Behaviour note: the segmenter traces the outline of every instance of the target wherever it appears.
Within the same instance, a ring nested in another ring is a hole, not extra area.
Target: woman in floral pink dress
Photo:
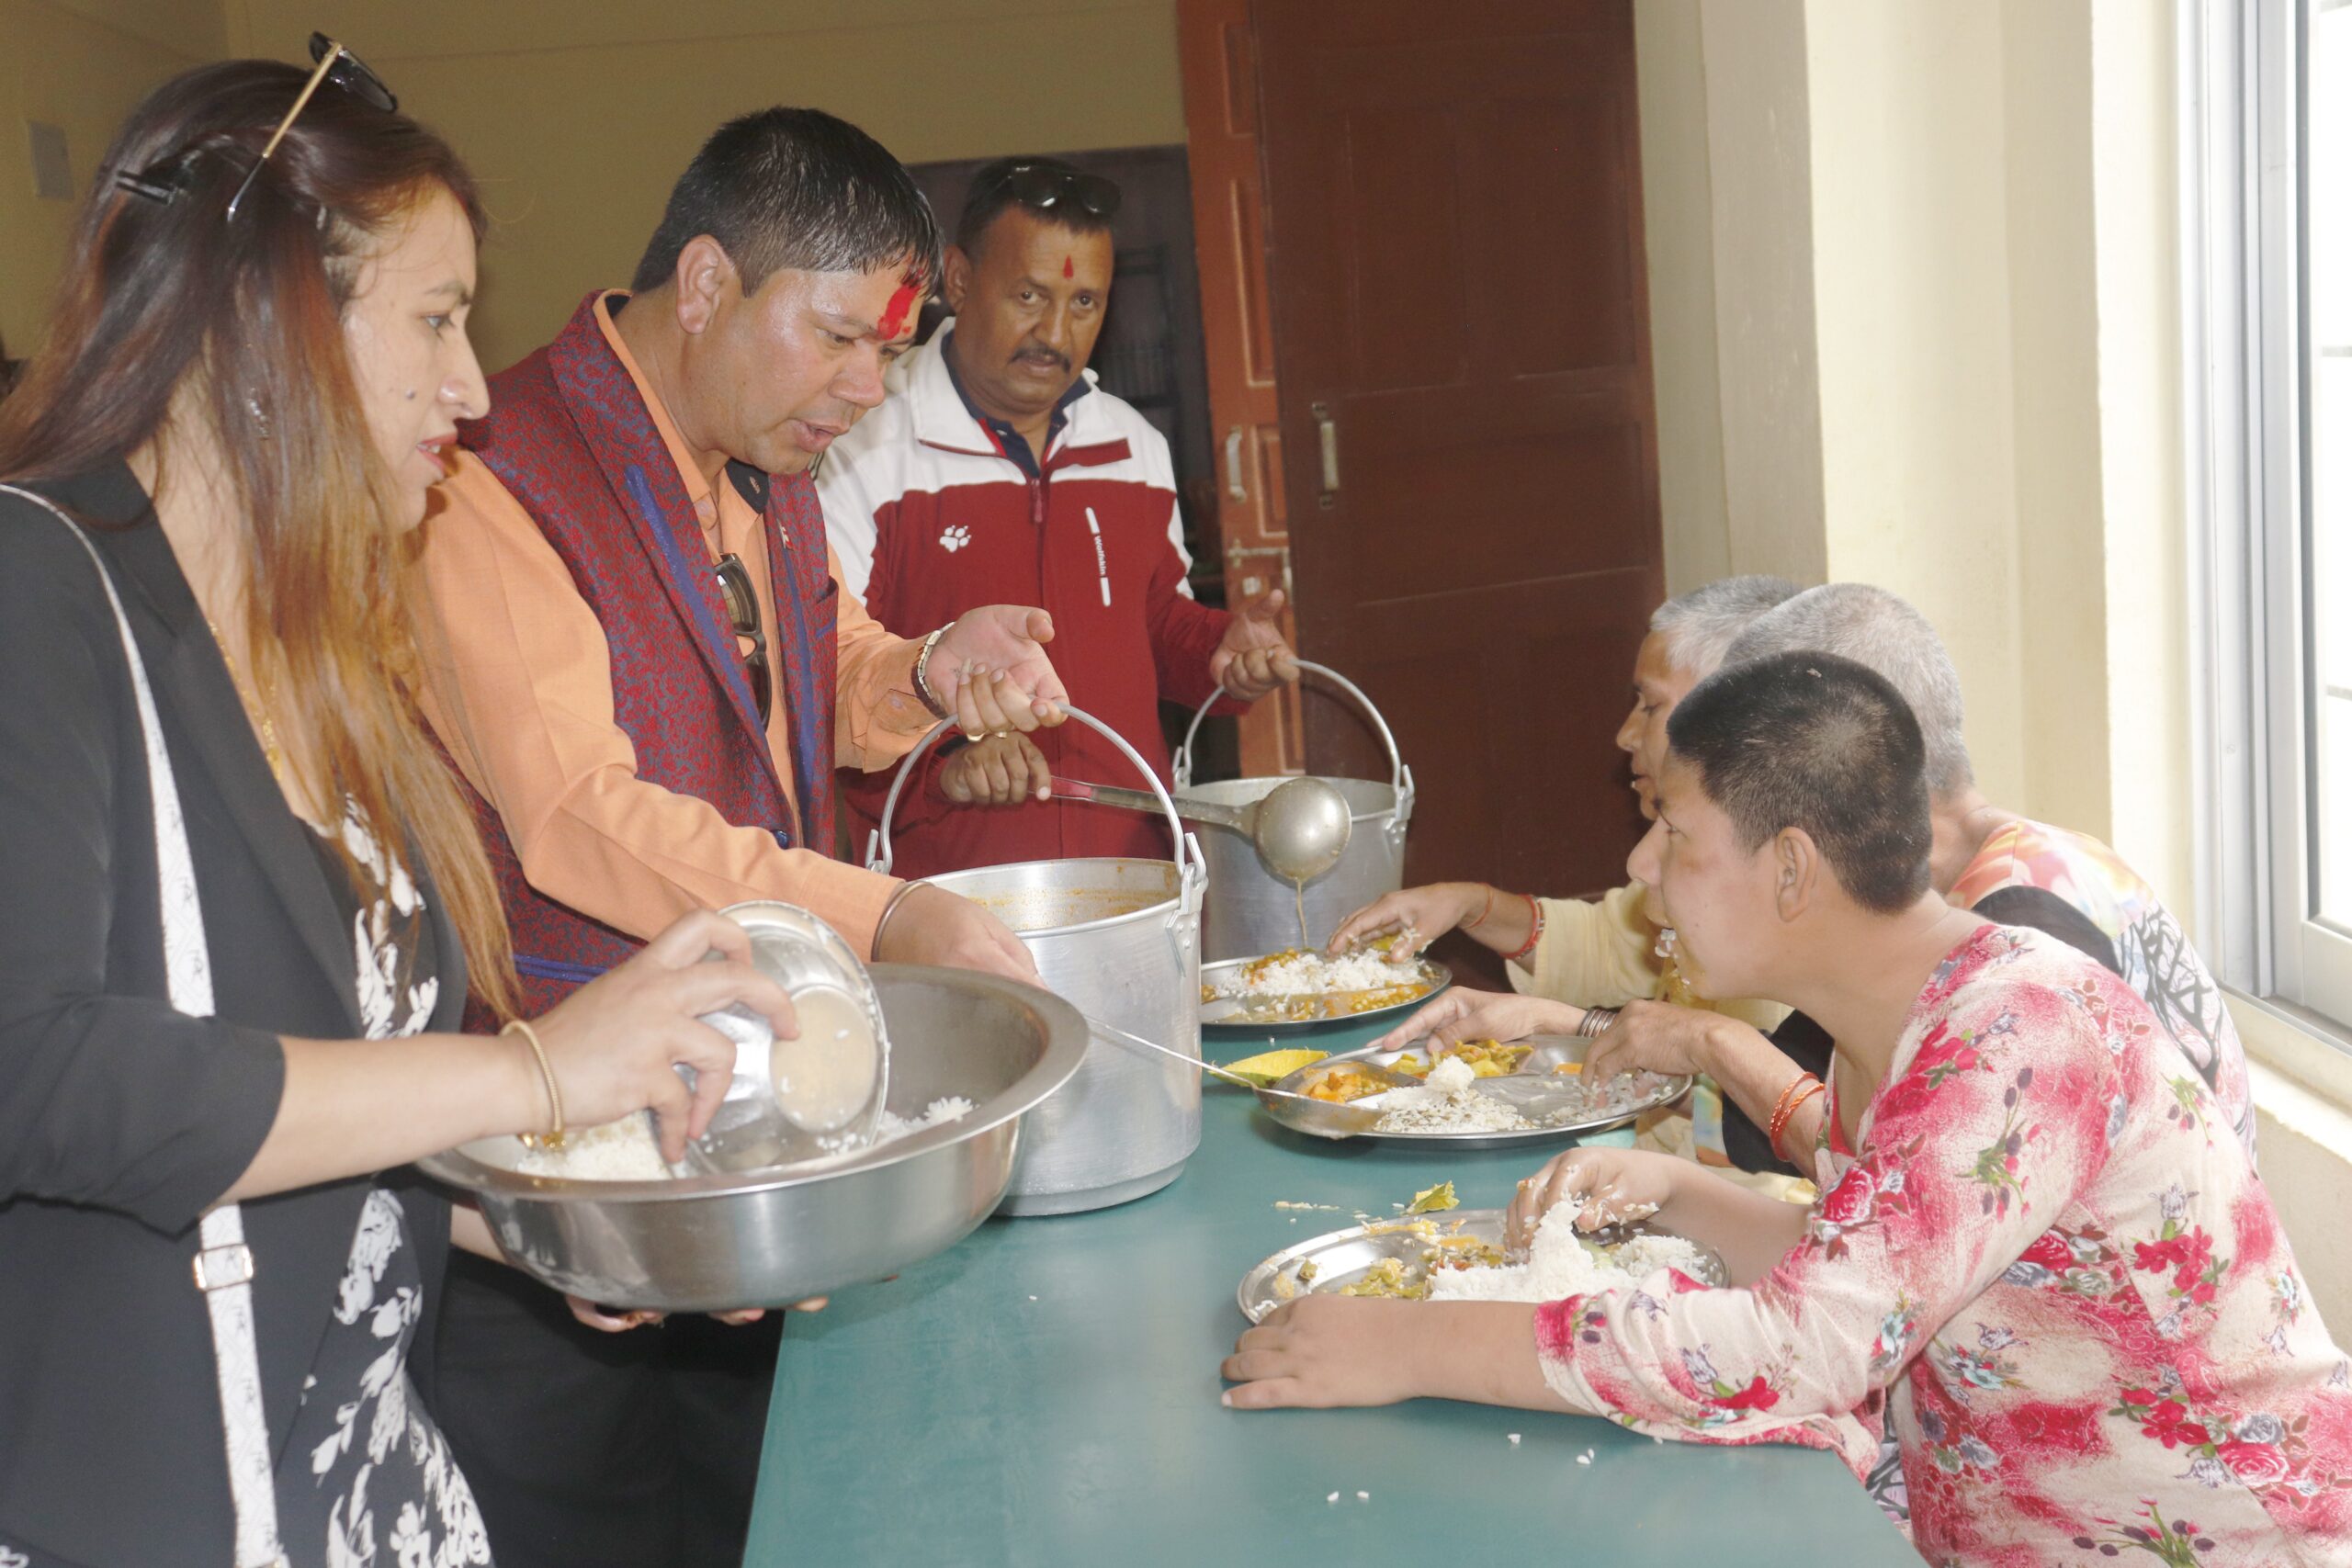
[[[2101,966],[2041,934],[1995,926],[1939,900],[1927,886],[1928,819],[1917,728],[1892,687],[1859,664],[1795,653],[1724,671],[1689,695],[1673,719],[1657,822],[1632,871],[1661,890],[1693,983],[1708,994],[1774,996],[1809,1011],[1839,1043],[1817,1165],[1825,1194],[1808,1211],[1758,1198],[1688,1163],[1627,1150],[1575,1150],[1524,1184],[1512,1220],[1521,1232],[1555,1202],[1577,1202],[1583,1224],[1656,1205],[1658,1223],[1721,1250],[1737,1283],[1710,1290],[1667,1270],[1633,1288],[1532,1306],[1303,1298],[1247,1334],[1225,1366],[1232,1405],[1379,1404],[1424,1393],[1599,1415],[1662,1438],[1723,1443],[1791,1442],[1831,1450],[1860,1476],[1890,1422],[1902,1445],[1915,1546],[1937,1565],[2086,1564],[2134,1553],[2187,1565],[2352,1565],[2352,1369],[2311,1305],[2266,1191],[2193,1067],[2134,993]]]

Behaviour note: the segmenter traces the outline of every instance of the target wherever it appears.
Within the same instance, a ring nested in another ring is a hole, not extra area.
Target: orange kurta
[[[709,804],[639,779],[632,742],[616,723],[609,648],[603,629],[558,555],[521,504],[472,454],[461,452],[424,531],[420,570],[438,626],[427,633],[423,707],[466,777],[499,811],[531,885],[548,897],[642,941],[690,910],[751,899],[780,899],[813,909],[862,953],[871,953],[876,924],[898,881],[834,860],[817,849],[783,849],[763,828],[731,826]],[[920,642],[889,635],[846,590],[838,594],[836,765],[876,770],[901,760],[933,721],[911,683]],[[712,561],[731,551],[748,570],[763,622],[775,700],[766,735],[792,809],[789,728],[761,517],[729,484],[712,489],[600,300],[597,321],[647,406],[697,514]]]

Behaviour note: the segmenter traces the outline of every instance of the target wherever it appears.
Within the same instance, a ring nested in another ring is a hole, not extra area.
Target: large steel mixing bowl
[[[484,1139],[418,1162],[426,1174],[474,1197],[510,1261],[551,1287],[615,1307],[693,1312],[780,1305],[885,1277],[954,1245],[997,1208],[1011,1179],[1022,1117],[1073,1076],[1087,1053],[1088,1029],[1070,1004],[1038,989],[964,971],[876,964],[871,968],[891,1042],[888,1109],[911,1121],[943,1097],[969,1099],[974,1109],[961,1119],[838,1160],[667,1181],[579,1181],[527,1176],[509,1168],[518,1150],[512,1138]]]

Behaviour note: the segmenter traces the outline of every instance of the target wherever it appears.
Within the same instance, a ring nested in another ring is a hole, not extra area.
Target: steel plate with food
[[[1368,947],[1333,957],[1298,948],[1203,965],[1201,1021],[1203,1026],[1285,1033],[1339,1022],[1356,1022],[1418,1005],[1445,988],[1453,977],[1443,966],[1425,957],[1399,963]]]
[[[1659,1268],[1674,1268],[1701,1285],[1726,1285],[1730,1279],[1720,1256],[1704,1246],[1644,1224],[1624,1225],[1605,1241],[1576,1231],[1568,1205],[1547,1213],[1524,1260],[1513,1261],[1503,1252],[1505,1214],[1499,1208],[1412,1215],[1329,1233],[1274,1253],[1247,1272],[1236,1293],[1240,1311],[1255,1324],[1286,1302],[1312,1293],[1426,1300],[1546,1301],[1635,1283]]]
[[[1272,1088],[1329,1103],[1345,1103],[1383,1111],[1379,1122],[1357,1135],[1395,1143],[1448,1147],[1487,1147],[1560,1140],[1620,1126],[1655,1107],[1671,1104],[1690,1090],[1691,1077],[1635,1071],[1589,1082],[1581,1070],[1590,1040],[1563,1036],[1537,1036],[1507,1044],[1479,1040],[1434,1048],[1426,1043],[1415,1050],[1360,1050],[1325,1057],[1283,1077]],[[1312,1122],[1312,1109],[1277,1095],[1259,1097],[1270,1115],[1296,1130],[1329,1135]],[[1419,1087],[1404,1088],[1364,1070],[1374,1066],[1420,1080]]]

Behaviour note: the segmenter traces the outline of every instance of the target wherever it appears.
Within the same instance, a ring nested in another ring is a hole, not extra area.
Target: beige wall
[[[2108,705],[2083,697],[2107,691],[2106,599],[2081,587],[2102,581],[2106,555],[2098,347],[2101,338],[2094,200],[2091,18],[2085,6],[2007,0],[2001,11],[2006,118],[2007,220],[2017,538],[2015,613],[2009,617],[2021,663],[2018,705],[2023,751],[2022,797],[2037,814],[2105,837],[2112,831]]]
[[[147,91],[178,71],[220,54],[225,35],[219,6],[167,0],[0,0],[0,334],[17,357],[28,352],[44,319],[67,246],[76,203],[35,197],[26,127],[29,119],[59,125],[66,131],[69,161],[79,198],[119,121]]]
[[[1823,528],[1822,442],[1812,255],[1807,82],[1803,0],[1642,0],[1635,10],[1654,367],[1657,402],[1667,580],[1673,592],[1731,572],[1778,571],[1807,583],[1822,581],[1828,567]]]
[[[1994,798],[2025,806],[2025,737],[2018,718],[2021,668],[2016,599],[2018,540],[2001,11],[1974,0],[1809,0],[1805,30],[1811,79],[1814,263],[1818,317],[1826,536],[1830,577],[1878,582],[1907,597],[1944,633],[1972,711],[1968,737],[1980,782]]]
[[[313,27],[345,39],[390,81],[408,109],[448,136],[481,176],[496,226],[483,258],[483,288],[473,335],[486,366],[503,367],[553,334],[587,289],[626,283],[673,180],[704,137],[726,117],[777,102],[813,105],[854,119],[910,163],[1009,152],[1171,143],[1184,140],[1172,0],[1030,0],[1015,9],[983,0],[703,0],[689,6],[587,6],[549,0],[228,0],[230,48],[292,55]]]
[[[1702,0],[1650,0],[1634,11],[1645,225],[1651,307],[1651,351],[1660,455],[1659,488],[1668,592],[1674,594],[1731,572],[1715,306],[1714,218],[1708,142],[1710,123],[1702,49]]]
[[[74,204],[35,199],[24,141],[27,117],[66,127],[79,194],[116,124],[148,89],[189,63],[245,52],[298,60],[313,28],[345,39],[387,78],[409,109],[447,134],[481,175],[494,220],[474,337],[487,366],[504,366],[552,334],[588,288],[626,282],[675,176],[704,137],[726,117],[776,102],[816,105],[859,122],[908,163],[1183,141],[1173,0],[1030,0],[1016,9],[988,0],[711,0],[679,6],[585,6],[548,0],[0,0],[0,333],[21,354],[37,330],[63,254]]]
[[[2154,57],[2164,17],[2128,4],[2136,48],[2095,74],[2091,6],[2037,0],[1638,0],[1645,163],[1668,585],[1679,591],[1731,570],[1875,581],[1912,599],[1940,627],[1963,681],[1978,779],[1996,800],[2107,836],[2170,875],[2179,813],[2171,802],[2119,807],[2110,779],[2157,766],[2177,741],[2170,715],[2149,710],[2186,688],[2139,686],[2130,731],[2111,728],[2109,671],[2161,660],[2131,622],[2109,645],[2108,603],[2141,604],[2167,557],[2146,531],[2177,525],[2178,500],[2146,455],[2170,440],[2175,375],[2151,355],[2177,337],[2165,323],[2170,246],[2154,195],[2171,177],[2168,61]],[[2109,121],[2096,123],[2094,81],[2105,81]],[[2110,473],[2103,452],[2133,452]]]
[[[2192,844],[2186,486],[2182,408],[2182,332],[2174,32],[2168,7],[2103,2],[2093,8],[2094,156],[2098,235],[2099,447],[2110,456],[2102,471],[2105,547],[2107,712],[2113,805],[2112,842],[2186,912],[2195,870]]]

